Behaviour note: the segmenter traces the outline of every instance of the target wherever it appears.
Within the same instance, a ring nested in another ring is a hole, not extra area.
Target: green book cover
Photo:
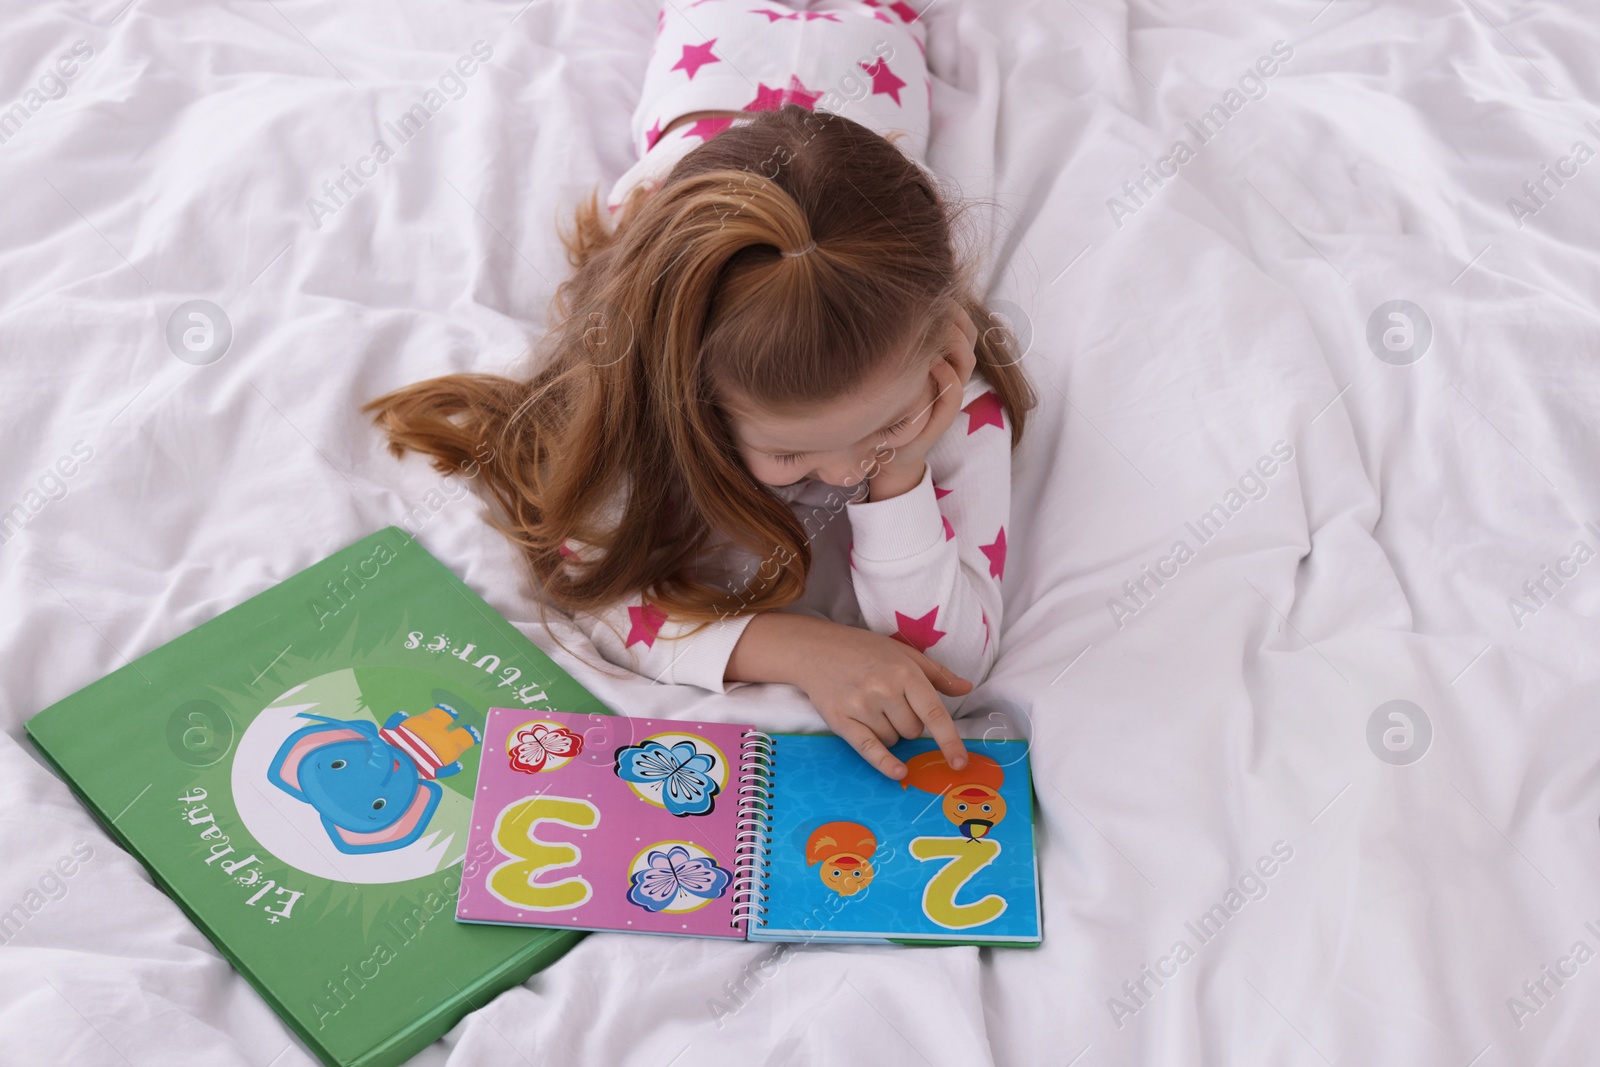
[[[582,936],[574,932],[463,925],[453,920],[461,873],[490,857],[467,857],[469,818],[486,714],[490,706],[606,713],[607,709],[402,530],[390,527],[365,538],[103,678],[28,720],[27,733],[90,808],[320,1058],[330,1064],[376,1067],[402,1062],[448,1031],[462,1016],[557,958]]]

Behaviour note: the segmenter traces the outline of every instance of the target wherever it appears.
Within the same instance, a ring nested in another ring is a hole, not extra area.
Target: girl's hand
[[[979,333],[966,311],[959,303],[953,302],[952,320],[947,328],[947,353],[930,366],[932,402],[923,427],[911,441],[899,446],[881,446],[869,479],[868,500],[888,499],[905,493],[920,483],[924,474],[926,454],[954,422],[960,411],[962,395],[976,365],[975,344]]]
[[[970,692],[973,683],[954,675],[918,651],[885,635],[809,616],[772,611],[758,616],[747,627],[729,660],[729,680],[787,682],[800,688],[817,708],[826,724],[886,776],[898,780],[906,775],[906,766],[887,749],[902,738],[917,738],[930,731],[949,764],[957,770],[967,765],[967,752],[939,695],[959,696]]]
[[[906,766],[887,749],[903,738],[917,738],[930,731],[950,765],[957,770],[966,765],[967,752],[939,695],[961,696],[970,691],[973,684],[954,675],[911,647],[877,632],[836,624],[837,632],[819,634],[807,659],[816,668],[798,683],[832,731],[850,743],[870,763],[893,780],[905,776]]]

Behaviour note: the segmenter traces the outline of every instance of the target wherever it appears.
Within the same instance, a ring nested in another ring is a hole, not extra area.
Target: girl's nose
[[[843,488],[850,488],[856,485],[865,474],[862,468],[846,460],[835,460],[818,467],[814,476],[827,484]]]

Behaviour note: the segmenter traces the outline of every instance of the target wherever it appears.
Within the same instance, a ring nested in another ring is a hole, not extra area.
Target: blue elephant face
[[[333,823],[357,832],[379,830],[391,825],[405,814],[418,787],[418,776],[413,764],[403,758],[389,745],[364,738],[329,743],[306,757],[299,766],[300,786],[312,804]]]
[[[423,834],[444,793],[436,782],[422,780],[414,762],[382,739],[375,724],[361,720],[345,721],[302,712],[300,717],[314,722],[285,739],[267,771],[267,778],[275,787],[316,810],[333,845],[342,852],[356,854],[387,851],[406,847]]]

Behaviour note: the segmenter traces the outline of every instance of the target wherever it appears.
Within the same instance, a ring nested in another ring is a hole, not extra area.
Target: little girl
[[[395,454],[424,452],[444,474],[475,466],[498,511],[489,519],[522,549],[544,600],[574,618],[608,660],[656,680],[724,692],[730,683],[788,682],[805,692],[829,727],[892,779],[907,773],[887,746],[928,730],[957,769],[967,756],[949,715],[996,659],[1007,548],[1011,457],[1034,395],[980,306],[952,246],[952,213],[921,163],[930,97],[917,12],[907,5],[825,1],[808,10],[728,0],[666,3],[634,126],[640,162],[617,183],[605,222],[592,195],[564,240],[575,272],[555,293],[554,325],[531,377],[455,374],[401,388],[369,403]]]

